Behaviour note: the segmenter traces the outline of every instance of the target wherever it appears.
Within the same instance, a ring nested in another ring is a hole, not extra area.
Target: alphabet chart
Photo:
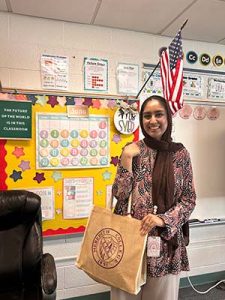
[[[50,113],[46,114],[36,113],[36,165],[37,169],[46,169],[97,168],[101,168],[109,166],[110,159],[109,130],[109,117],[96,115],[87,117],[69,117],[65,114],[58,114]]]

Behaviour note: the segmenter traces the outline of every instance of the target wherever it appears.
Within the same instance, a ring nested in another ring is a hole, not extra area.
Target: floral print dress
[[[160,257],[147,257],[147,276],[154,277],[160,277],[169,274],[177,274],[183,271],[189,270],[189,265],[186,248],[182,231],[182,225],[187,222],[195,206],[196,195],[194,187],[192,169],[190,156],[186,148],[184,148],[173,154],[173,159],[175,186],[174,191],[174,205],[167,211],[163,214],[159,215],[164,221],[166,225],[163,229],[160,234],[162,238],[161,242]],[[125,169],[119,162],[116,177],[113,186],[113,195],[118,199],[114,212],[121,215],[126,215],[129,195],[132,194],[131,216],[140,220],[149,213],[153,213],[152,188],[152,176],[154,164],[156,158],[157,150],[153,150],[146,146],[143,140],[136,142],[140,148],[140,155],[133,159],[132,173]],[[168,245],[167,240],[170,240],[177,232],[178,246],[171,254],[168,250]],[[152,236],[157,236],[157,229],[154,229],[148,233]]]

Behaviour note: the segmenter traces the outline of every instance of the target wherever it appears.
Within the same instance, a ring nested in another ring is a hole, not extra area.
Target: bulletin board
[[[122,134],[115,128],[113,120],[115,113],[122,102],[139,105],[139,101],[133,98],[106,95],[70,94],[64,93],[22,90],[15,90],[4,89],[4,92],[0,93],[0,101],[12,100],[17,102],[22,101],[32,102],[32,131],[30,139],[6,139],[0,136],[0,190],[19,189],[38,191],[47,198],[53,198],[54,202],[49,201],[44,208],[52,213],[45,212],[45,217],[43,221],[43,236],[50,236],[66,234],[83,233],[87,222],[87,215],[80,213],[77,217],[65,212],[65,204],[67,210],[74,209],[72,200],[76,193],[81,193],[85,199],[85,192],[88,197],[92,197],[92,204],[105,207],[115,176],[119,157],[123,148],[127,143],[138,139],[138,130],[130,134]],[[68,117],[68,106],[86,107],[90,117]],[[87,156],[85,151],[91,135],[93,135],[92,142],[97,135],[99,139],[98,148],[94,145]],[[76,150],[71,151],[70,147],[72,143],[74,149],[78,147],[76,140],[78,134],[81,157],[76,160]],[[96,157],[96,149],[101,153],[101,157]],[[50,117],[55,120],[55,124],[49,122]],[[48,119],[48,123],[42,123],[43,119]],[[67,163],[73,159],[74,165]],[[43,126],[37,130],[37,123],[39,119],[38,126]],[[72,186],[76,184],[76,190]],[[87,123],[83,122],[86,118]]]

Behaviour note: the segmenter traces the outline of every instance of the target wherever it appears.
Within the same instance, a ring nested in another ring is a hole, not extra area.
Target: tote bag
[[[114,215],[110,209],[94,206],[89,218],[82,242],[80,254],[76,262],[76,266],[86,272],[90,277],[96,281],[125,291],[131,294],[137,294],[140,290],[141,286],[146,282],[146,261],[145,252],[147,236],[141,236],[140,233],[141,221],[129,216]]]

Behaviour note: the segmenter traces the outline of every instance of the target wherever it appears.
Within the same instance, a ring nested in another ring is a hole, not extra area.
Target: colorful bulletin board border
[[[54,218],[50,220],[43,220],[43,235],[48,236],[81,233],[85,230],[87,218],[75,219],[63,219],[63,180],[66,178],[88,178],[93,177],[93,204],[100,206],[106,206],[107,190],[107,186],[112,185],[116,172],[119,157],[123,148],[127,143],[138,139],[138,130],[129,135],[124,135],[118,132],[114,125],[113,118],[120,101],[124,101],[128,103],[137,103],[139,106],[139,101],[131,97],[127,101],[127,97],[103,95],[71,94],[62,93],[24,90],[17,90],[17,93],[6,88],[0,95],[0,100],[14,100],[18,101],[23,100],[32,101],[32,138],[29,140],[22,140],[18,139],[14,140],[4,139],[0,140],[0,178],[0,190],[15,189],[42,189],[54,187]],[[89,111],[89,115],[94,116],[98,119],[103,116],[109,119],[109,132],[108,136],[110,145],[109,158],[109,163],[99,168],[74,168],[68,169],[64,168],[54,169],[37,169],[36,164],[36,120],[38,114],[66,114],[68,105],[78,106],[83,105],[87,106]]]

